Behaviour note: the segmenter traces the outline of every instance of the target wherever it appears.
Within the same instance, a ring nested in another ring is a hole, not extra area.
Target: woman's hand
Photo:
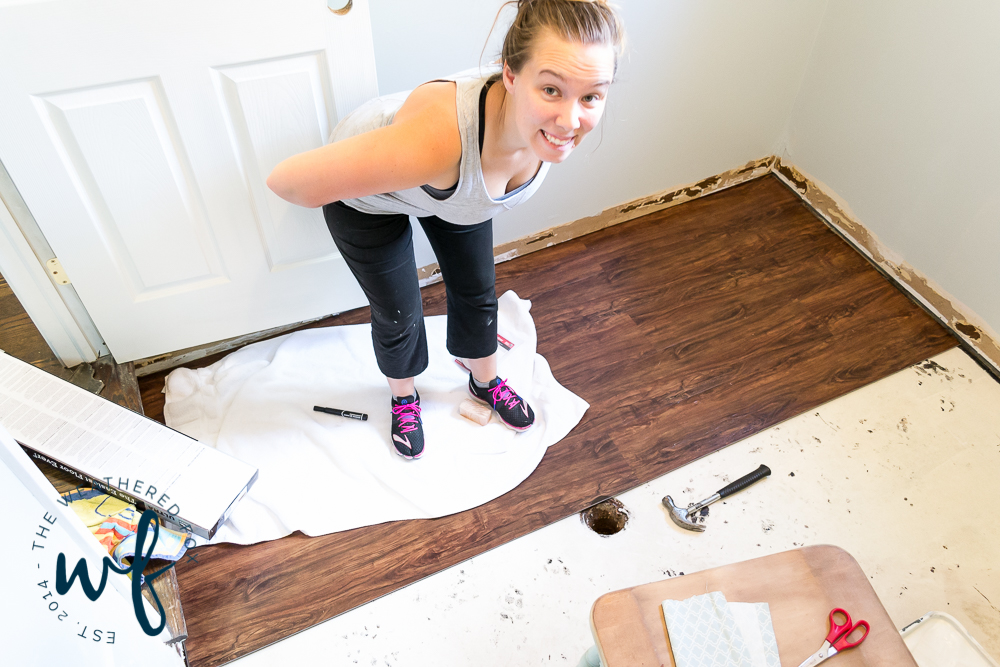
[[[335,201],[413,188],[436,180],[448,173],[457,172],[462,152],[457,120],[454,82],[441,82],[423,85],[413,91],[396,114],[393,124],[293,156],[278,164],[266,180],[267,186],[282,199],[303,207],[316,208]]]

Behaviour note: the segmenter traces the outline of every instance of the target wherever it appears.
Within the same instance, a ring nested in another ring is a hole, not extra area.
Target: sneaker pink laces
[[[480,387],[475,384],[474,378],[470,372],[468,388],[470,395],[476,400],[493,408],[499,418],[507,427],[517,431],[527,430],[534,422],[534,413],[525,399],[521,397],[508,385],[506,380],[497,377],[489,383],[488,387]]]
[[[522,399],[506,384],[506,380],[502,379],[496,386],[489,390],[494,408],[501,402],[505,404],[508,410],[513,410]]]
[[[397,416],[400,425],[399,430],[402,433],[407,433],[415,431],[420,425],[419,417],[421,409],[418,404],[408,404],[392,405],[392,413]]]

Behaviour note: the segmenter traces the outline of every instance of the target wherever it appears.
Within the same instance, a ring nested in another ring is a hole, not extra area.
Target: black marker
[[[330,414],[347,418],[359,420],[363,421],[367,421],[368,415],[364,413],[353,412],[332,408],[318,406],[314,406],[314,411]]]

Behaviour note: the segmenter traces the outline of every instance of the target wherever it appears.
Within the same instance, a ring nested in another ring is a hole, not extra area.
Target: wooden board
[[[729,602],[766,602],[769,606],[782,667],[797,667],[820,647],[829,629],[828,616],[832,608],[845,608],[855,621],[867,620],[871,629],[867,638],[856,648],[842,652],[831,665],[839,667],[917,667],[913,659],[861,568],[850,554],[836,546],[822,545],[802,548],[606,594],[596,601],[591,612],[591,627],[605,667],[675,667],[661,605],[664,600],[682,600],[708,592],[721,591]]]
[[[534,473],[516,489],[478,508],[441,519],[395,522],[310,539],[299,534],[253,546],[218,545],[195,549],[199,563],[185,562],[177,567],[189,632],[188,655],[193,667],[225,663],[586,508],[602,497],[614,496],[791,417],[955,346],[957,341],[830,230],[778,179],[770,176],[497,265],[497,292],[512,290],[531,301],[540,352],[548,359],[557,380],[592,404],[581,423],[562,441],[551,447]],[[146,415],[162,420],[164,372],[139,379]],[[445,286],[437,284],[423,290],[426,315],[445,313]],[[312,327],[368,322],[367,308],[308,325]],[[190,366],[209,365],[222,354]]]

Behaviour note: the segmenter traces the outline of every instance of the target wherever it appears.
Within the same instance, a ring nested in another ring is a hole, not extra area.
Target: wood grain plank
[[[525,482],[499,499],[478,508],[438,519],[395,522],[312,538],[297,533],[283,539],[249,546],[217,545],[196,549],[197,563],[183,563],[176,566],[189,629],[188,654],[192,664],[218,665],[245,654],[248,646],[263,646],[507,542],[510,534],[526,534],[564,517],[568,507],[587,506],[599,497],[614,495],[637,484],[627,464],[604,434],[605,428],[597,424],[588,435],[565,440],[548,449],[542,464]],[[595,460],[604,474],[593,475]],[[203,610],[193,618],[190,609]]]
[[[588,507],[601,497],[614,496],[718,449],[956,345],[957,341],[833,233],[777,179],[769,176],[498,265],[498,294],[510,289],[532,302],[539,347],[560,382],[592,404],[581,423],[563,440],[551,447],[534,473],[516,489],[474,510],[435,520],[390,523],[314,538],[299,535],[248,547],[221,545],[195,550],[200,562],[177,567],[190,634],[189,657],[196,667],[221,664]],[[162,420],[163,373],[140,379],[146,413]],[[426,315],[445,313],[445,290],[440,283],[422,291]],[[365,308],[309,325],[313,327],[368,322]]]
[[[55,356],[17,299],[6,280],[0,275],[0,348],[8,354],[64,379],[70,379],[72,372],[64,368]]]

